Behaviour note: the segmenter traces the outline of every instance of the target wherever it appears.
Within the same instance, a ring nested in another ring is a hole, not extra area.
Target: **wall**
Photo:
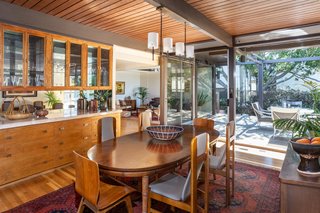
[[[147,103],[154,97],[160,97],[160,73],[158,72],[153,72],[149,73],[145,72],[141,72],[132,70],[133,71],[117,71],[116,74],[116,81],[124,81],[125,83],[125,94],[123,95],[117,95],[116,98],[118,100],[123,99],[129,95],[132,99],[136,99],[133,94],[134,94],[136,88],[139,87],[145,87],[147,88],[149,93],[148,98],[145,103]],[[137,100],[137,104],[139,107],[140,103],[140,100]]]
[[[47,99],[45,95],[46,91],[38,91],[37,93],[37,97],[26,97],[24,98],[27,104],[33,104],[34,101],[43,101],[46,106],[47,109],[48,107],[46,103]],[[64,103],[64,91],[54,91],[55,94],[58,99],[61,100],[62,103]],[[14,98],[3,98],[2,96],[2,92],[1,90],[0,101],[1,105],[3,102],[4,101],[10,101]],[[68,103],[67,104],[63,107],[67,107]]]
[[[141,72],[140,79],[140,86],[148,88],[149,93],[147,102],[149,102],[152,98],[156,97],[160,97],[160,72]]]
[[[133,100],[134,98],[134,89],[140,86],[140,72],[134,71],[117,71],[116,74],[116,81],[121,81],[125,82],[125,94],[123,95],[116,95],[117,100],[122,99],[123,99],[128,96],[130,96]]]

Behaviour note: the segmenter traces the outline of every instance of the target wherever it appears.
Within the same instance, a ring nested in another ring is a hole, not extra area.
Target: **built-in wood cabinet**
[[[99,126],[99,120],[104,117],[115,117],[116,131],[117,136],[120,136],[121,120],[120,113],[110,113],[112,114],[96,116],[88,118],[82,118],[36,125],[0,130],[0,172],[0,185],[8,183],[31,175],[51,169],[73,162],[73,149],[81,154],[86,155],[87,150],[100,140],[100,134],[101,130]]]
[[[0,23],[0,90],[25,90],[26,88],[32,90],[52,90],[75,89],[100,89],[98,90],[112,89],[112,47],[109,46],[77,39],[43,32]]]

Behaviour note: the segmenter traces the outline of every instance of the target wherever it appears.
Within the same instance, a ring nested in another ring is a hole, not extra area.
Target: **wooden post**
[[[215,115],[216,113],[216,108],[217,104],[216,104],[218,101],[216,95],[216,67],[214,66],[212,66],[212,91],[211,89],[212,95],[212,115]]]
[[[236,66],[235,57],[235,51],[233,47],[232,48],[228,48],[228,64],[229,76],[228,83],[229,81],[228,92],[228,111],[229,121],[233,121],[235,120],[236,112],[236,90],[235,71],[235,64]]]
[[[163,124],[167,124],[167,111],[168,107],[167,100],[167,62],[168,59],[167,58],[163,56],[159,56],[160,63],[159,61],[160,67],[160,123]]]
[[[263,107],[263,64],[259,64],[257,65],[258,67],[258,91],[257,93],[258,97],[258,101],[261,107]]]

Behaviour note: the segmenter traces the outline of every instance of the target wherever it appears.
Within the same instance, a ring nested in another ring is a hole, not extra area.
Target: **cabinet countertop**
[[[53,122],[62,121],[74,119],[83,118],[106,115],[108,114],[121,113],[122,110],[115,109],[107,111],[99,111],[95,112],[85,111],[73,109],[66,109],[62,110],[49,110],[49,114],[44,118],[37,118],[34,116],[27,119],[17,120],[9,120],[2,117],[0,117],[0,130],[3,129],[13,128],[18,127],[48,123]]]

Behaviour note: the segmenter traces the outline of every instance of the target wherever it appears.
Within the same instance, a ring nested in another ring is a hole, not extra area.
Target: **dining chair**
[[[193,120],[193,124],[194,126],[203,127],[213,130],[211,129],[214,129],[214,121],[213,119],[205,118],[194,118]],[[216,153],[215,152],[216,148],[215,145],[215,141],[217,140],[214,140],[209,142],[209,150],[210,154]]]
[[[112,117],[105,117],[99,120],[99,125],[101,128],[101,141],[105,141],[107,140],[114,139],[116,135],[116,127],[115,129],[116,123],[116,119]]]
[[[125,202],[129,213],[133,212],[130,194],[136,190],[119,182],[118,180],[113,179],[111,180],[119,185],[113,185],[100,181],[99,170],[97,163],[86,158],[80,155],[74,151],[75,161],[75,189],[82,197],[78,210],[78,213],[83,212],[85,205],[89,208],[94,212],[106,212],[110,210],[119,204]]]
[[[225,143],[224,145],[220,147],[220,151],[218,155],[209,155],[209,161],[210,173],[214,174],[215,175],[219,175],[225,177],[226,197],[226,206],[230,205],[231,201],[231,195],[233,198],[234,194],[234,181],[235,149],[235,123],[236,122],[232,121],[226,125],[226,138]],[[231,188],[231,192],[230,194],[230,190]],[[231,174],[230,172],[231,169]]]
[[[199,206],[197,203],[197,191],[204,193],[204,207],[201,207],[202,212],[208,212],[208,199],[209,181],[208,179],[209,171],[208,152],[209,136],[206,132],[193,138],[191,142],[191,168],[186,178],[176,173],[170,173],[163,176],[153,182],[149,185],[148,212],[150,212],[151,208],[151,201],[152,199],[160,201],[168,204],[174,207],[193,213],[197,212],[197,207]],[[205,173],[205,181],[204,190],[200,190],[198,187],[198,180],[202,167],[204,167]]]
[[[143,112],[139,113],[138,120],[138,125],[139,131],[144,131],[147,127],[151,126],[152,118],[152,110],[148,109]]]

